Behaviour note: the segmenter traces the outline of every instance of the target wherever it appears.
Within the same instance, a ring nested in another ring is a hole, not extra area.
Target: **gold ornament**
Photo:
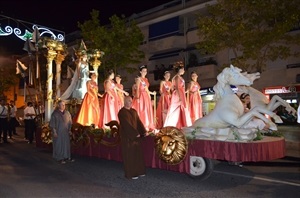
[[[181,130],[175,127],[164,127],[156,134],[155,143],[155,147],[156,151],[159,156],[159,158],[168,164],[175,165],[180,163],[185,157],[187,153],[188,148],[188,144],[187,140],[185,136]]]
[[[42,126],[41,136],[42,142],[46,143],[47,144],[51,144],[52,142],[52,137],[51,130],[49,126],[49,123],[47,123]]]
[[[119,125],[118,121],[113,120],[106,124],[106,125],[110,127],[110,129],[105,130],[101,128],[96,129],[92,126],[83,126],[77,123],[72,125],[72,135],[71,140],[74,146],[86,146],[90,145],[91,138],[92,139],[93,139],[95,143],[100,143],[106,146],[110,146],[111,147],[119,145],[120,142]],[[107,140],[102,139],[106,136]]]
[[[85,147],[89,145],[90,145],[90,138],[88,134],[89,131],[92,130],[92,127],[88,126],[83,126],[77,123],[75,124],[73,124],[72,127],[71,132],[72,130],[71,142],[72,142],[74,146],[81,146]]]

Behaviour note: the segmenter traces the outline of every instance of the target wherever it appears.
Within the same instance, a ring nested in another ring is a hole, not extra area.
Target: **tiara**
[[[143,65],[139,66],[139,68],[140,70],[148,67],[146,66],[148,65]]]

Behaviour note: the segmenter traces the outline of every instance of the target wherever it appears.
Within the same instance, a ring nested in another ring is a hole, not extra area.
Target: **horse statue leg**
[[[260,113],[269,115],[271,117],[274,119],[275,123],[283,123],[283,122],[279,116],[274,112],[267,109],[263,107],[255,106],[257,107],[252,108],[254,109]]]
[[[265,117],[262,113],[265,112],[267,112],[267,109],[266,111],[262,110],[262,111],[258,109],[260,108],[255,107],[248,112],[243,114],[242,116],[238,117],[235,119],[229,118],[232,116],[225,114],[228,115],[225,119],[225,117],[223,118],[225,121],[238,128],[240,128],[244,125],[246,124],[255,117],[260,119],[270,126],[269,128],[272,130],[273,130],[277,131],[277,127],[275,123],[274,123],[269,119]],[[278,115],[271,115],[275,117]],[[274,114],[276,113],[272,113],[270,114]]]
[[[291,107],[289,103],[288,103],[280,97],[277,95],[275,95],[275,97],[274,95],[267,106],[267,109],[271,111],[273,111],[277,108],[282,105],[283,106],[284,106],[286,110],[290,113],[292,113],[293,116],[297,117],[297,113],[295,109],[292,107]]]

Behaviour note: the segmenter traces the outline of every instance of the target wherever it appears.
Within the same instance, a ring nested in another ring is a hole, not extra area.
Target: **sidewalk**
[[[286,140],[286,156],[300,158],[300,126],[299,124],[297,125],[279,125],[278,127],[278,131],[281,131],[283,134]]]
[[[300,160],[300,125],[279,125],[278,127],[278,131],[281,131],[283,134],[285,138],[286,142],[286,156],[290,157],[299,158]],[[20,139],[24,138],[24,127],[17,127],[17,132],[18,136],[15,137]]]

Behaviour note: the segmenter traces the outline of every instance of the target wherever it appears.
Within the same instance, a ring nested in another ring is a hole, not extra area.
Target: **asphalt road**
[[[196,178],[192,178],[185,174],[157,169],[147,168],[147,175],[137,180],[129,180],[124,177],[122,163],[103,159],[78,156],[74,156],[76,161],[73,163],[68,163],[64,165],[59,164],[52,159],[52,153],[48,150],[40,149],[26,143],[21,136],[12,139],[10,144],[0,144],[0,197],[109,197],[150,197],[218,197],[300,197],[300,158],[290,157],[267,162],[251,163],[244,163],[242,167],[230,165],[226,162],[214,161],[215,165],[213,174],[206,180],[201,181]]]

